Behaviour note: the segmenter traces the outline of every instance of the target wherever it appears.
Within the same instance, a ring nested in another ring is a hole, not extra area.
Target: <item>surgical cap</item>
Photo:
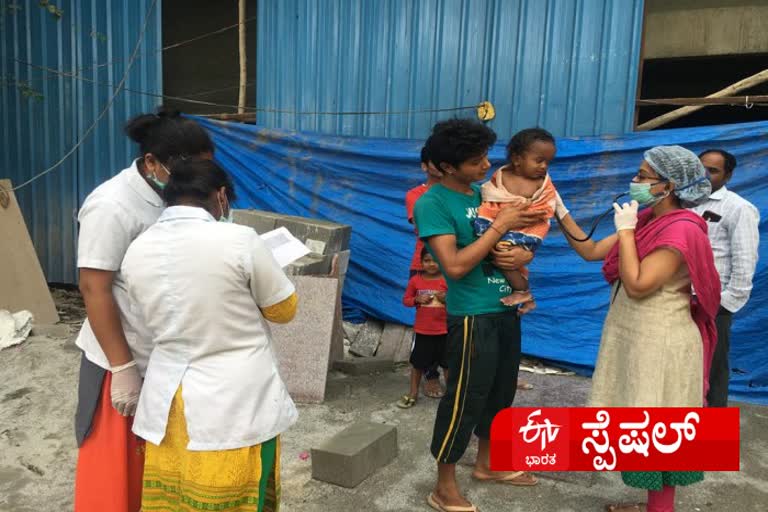
[[[707,200],[711,193],[711,184],[707,176],[705,169],[697,156],[692,152],[680,146],[658,146],[644,152],[644,159],[657,174],[675,184],[674,194],[679,198],[684,207],[690,207],[698,205]]]

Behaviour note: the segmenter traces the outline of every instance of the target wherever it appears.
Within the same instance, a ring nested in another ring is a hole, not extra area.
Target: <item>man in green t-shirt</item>
[[[446,393],[439,404],[434,429],[431,450],[438,463],[438,482],[428,499],[429,505],[438,510],[454,507],[470,512],[475,509],[461,494],[455,478],[455,465],[465,452],[473,432],[479,437],[478,452],[473,475],[477,480],[498,481],[516,485],[535,485],[536,479],[528,473],[492,472],[489,467],[491,421],[499,411],[512,405],[515,395],[521,351],[520,321],[517,309],[504,306],[499,300],[512,292],[507,281],[489,257],[502,234],[512,229],[520,229],[541,221],[543,214],[511,206],[501,210],[490,228],[480,237],[475,236],[472,224],[481,202],[480,187],[474,183],[484,180],[490,167],[487,155],[496,138],[495,133],[480,122],[464,119],[453,119],[435,124],[427,148],[431,159],[445,175],[441,183],[432,186],[416,203],[414,214],[417,231],[439,264],[447,282],[448,335],[445,358],[449,369]],[[507,262],[514,260],[517,265],[525,265],[532,259],[531,253],[515,247],[526,254],[507,255]]]

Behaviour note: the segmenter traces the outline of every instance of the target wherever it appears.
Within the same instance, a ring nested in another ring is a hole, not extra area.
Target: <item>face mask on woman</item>
[[[225,210],[223,206],[224,203],[219,196],[219,204],[221,215],[218,221],[225,223],[234,223],[233,217],[233,213],[230,205],[225,195],[225,201],[227,205],[227,215],[223,215]]]
[[[152,174],[147,176],[158,188],[161,191],[166,187],[167,183],[162,182],[157,178],[156,173],[153,172]],[[158,162],[159,164],[169,177],[171,176],[171,172],[168,169],[164,164]]]
[[[669,191],[665,191],[665,193],[661,195],[654,195],[651,191],[651,187],[658,184],[663,183],[664,182],[648,183],[638,183],[634,181],[630,183],[629,190],[630,199],[637,201],[641,207],[647,207],[654,206],[669,195]]]

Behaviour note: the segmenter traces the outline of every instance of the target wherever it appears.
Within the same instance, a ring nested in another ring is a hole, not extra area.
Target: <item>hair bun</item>
[[[164,106],[160,106],[157,110],[157,117],[162,118],[166,118],[173,119],[177,118],[181,116],[181,111]]]

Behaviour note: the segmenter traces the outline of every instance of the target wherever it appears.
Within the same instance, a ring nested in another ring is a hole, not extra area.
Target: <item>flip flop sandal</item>
[[[484,476],[480,476],[474,471],[472,475],[472,478],[478,481],[491,482],[502,484],[525,487],[531,487],[539,484],[538,479],[531,474],[532,480],[518,480],[520,476],[528,474],[527,472],[521,471],[517,471],[509,474],[501,478],[497,478]]]
[[[445,505],[441,503],[435,498],[434,493],[430,493],[430,494],[427,498],[427,503],[434,509],[440,512],[479,512],[476,506],[472,505],[468,507],[464,506],[455,506]]]
[[[635,504],[624,504],[606,505],[605,508],[606,512],[646,512],[646,504],[642,503]]]
[[[411,397],[410,395],[403,395],[399,400],[396,405],[400,408],[405,409],[413,407],[417,401],[415,397]]]
[[[520,390],[530,390],[534,389],[534,386],[530,383],[523,381],[519,381],[517,385],[517,389]]]

